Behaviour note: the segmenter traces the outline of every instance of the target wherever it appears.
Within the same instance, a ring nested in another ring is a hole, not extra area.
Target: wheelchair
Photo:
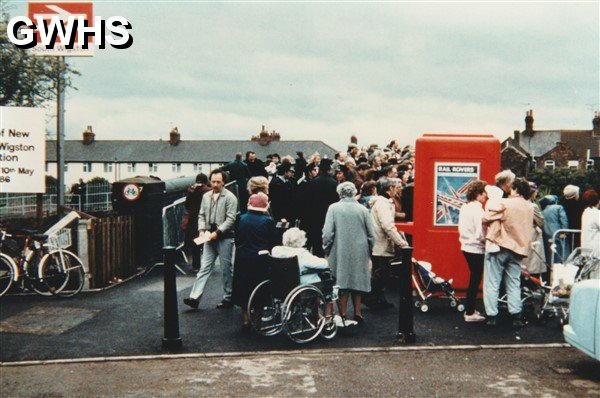
[[[289,338],[296,343],[305,343],[313,340],[320,335],[326,339],[332,339],[337,333],[336,317],[333,313],[333,302],[337,303],[339,286],[334,286],[334,281],[329,270],[325,271],[321,282],[317,284],[300,284],[300,277],[298,261],[298,257],[284,258],[275,258],[268,255],[268,279],[263,281],[255,288],[250,296],[248,304],[248,311],[251,327],[259,334],[265,336],[272,336],[284,331]]]

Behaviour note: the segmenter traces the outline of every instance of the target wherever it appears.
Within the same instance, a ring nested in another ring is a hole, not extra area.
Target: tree
[[[58,57],[40,57],[31,55],[28,51],[17,47],[8,40],[7,27],[9,19],[9,0],[0,0],[0,106],[40,106],[56,97],[57,85],[61,70],[61,65],[58,61]],[[65,87],[72,87],[72,77],[80,73],[69,67],[66,63],[62,65]]]

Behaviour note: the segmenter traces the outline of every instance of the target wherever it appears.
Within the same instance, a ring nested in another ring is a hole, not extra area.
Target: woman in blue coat
[[[247,306],[250,295],[257,285],[267,278],[267,265],[265,257],[258,254],[261,250],[271,250],[274,245],[275,237],[275,224],[268,212],[268,198],[266,194],[260,192],[251,196],[248,202],[248,211],[240,216],[236,230],[236,250],[234,266],[232,302],[242,308],[242,330],[249,330],[249,319],[247,311]]]

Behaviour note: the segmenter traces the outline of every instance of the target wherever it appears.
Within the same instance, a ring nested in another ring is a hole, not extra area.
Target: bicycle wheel
[[[281,319],[280,302],[273,298],[270,289],[271,284],[270,280],[265,280],[258,285],[251,294],[248,305],[248,312],[252,328],[258,333],[264,336],[271,336],[280,332],[282,327]]]
[[[71,297],[79,293],[82,289],[85,282],[85,273],[83,265],[80,259],[74,254],[68,251],[62,250],[55,250],[45,255],[39,266],[39,273],[40,279],[47,287],[49,292],[60,297]]]
[[[10,289],[14,280],[15,272],[15,267],[13,263],[8,256],[4,254],[0,254],[0,297],[4,296]]]
[[[283,319],[284,328],[290,339],[297,343],[303,343],[311,341],[317,337],[322,331],[325,325],[325,301],[323,295],[320,290],[310,285],[298,287],[295,291],[292,291],[286,300],[285,311]]]

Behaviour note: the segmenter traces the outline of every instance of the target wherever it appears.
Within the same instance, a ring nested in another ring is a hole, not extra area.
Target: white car
[[[568,319],[568,324],[564,326],[563,333],[566,341],[570,344],[593,358],[600,361],[600,279],[589,279],[575,283],[572,289],[570,297],[570,307]]]

